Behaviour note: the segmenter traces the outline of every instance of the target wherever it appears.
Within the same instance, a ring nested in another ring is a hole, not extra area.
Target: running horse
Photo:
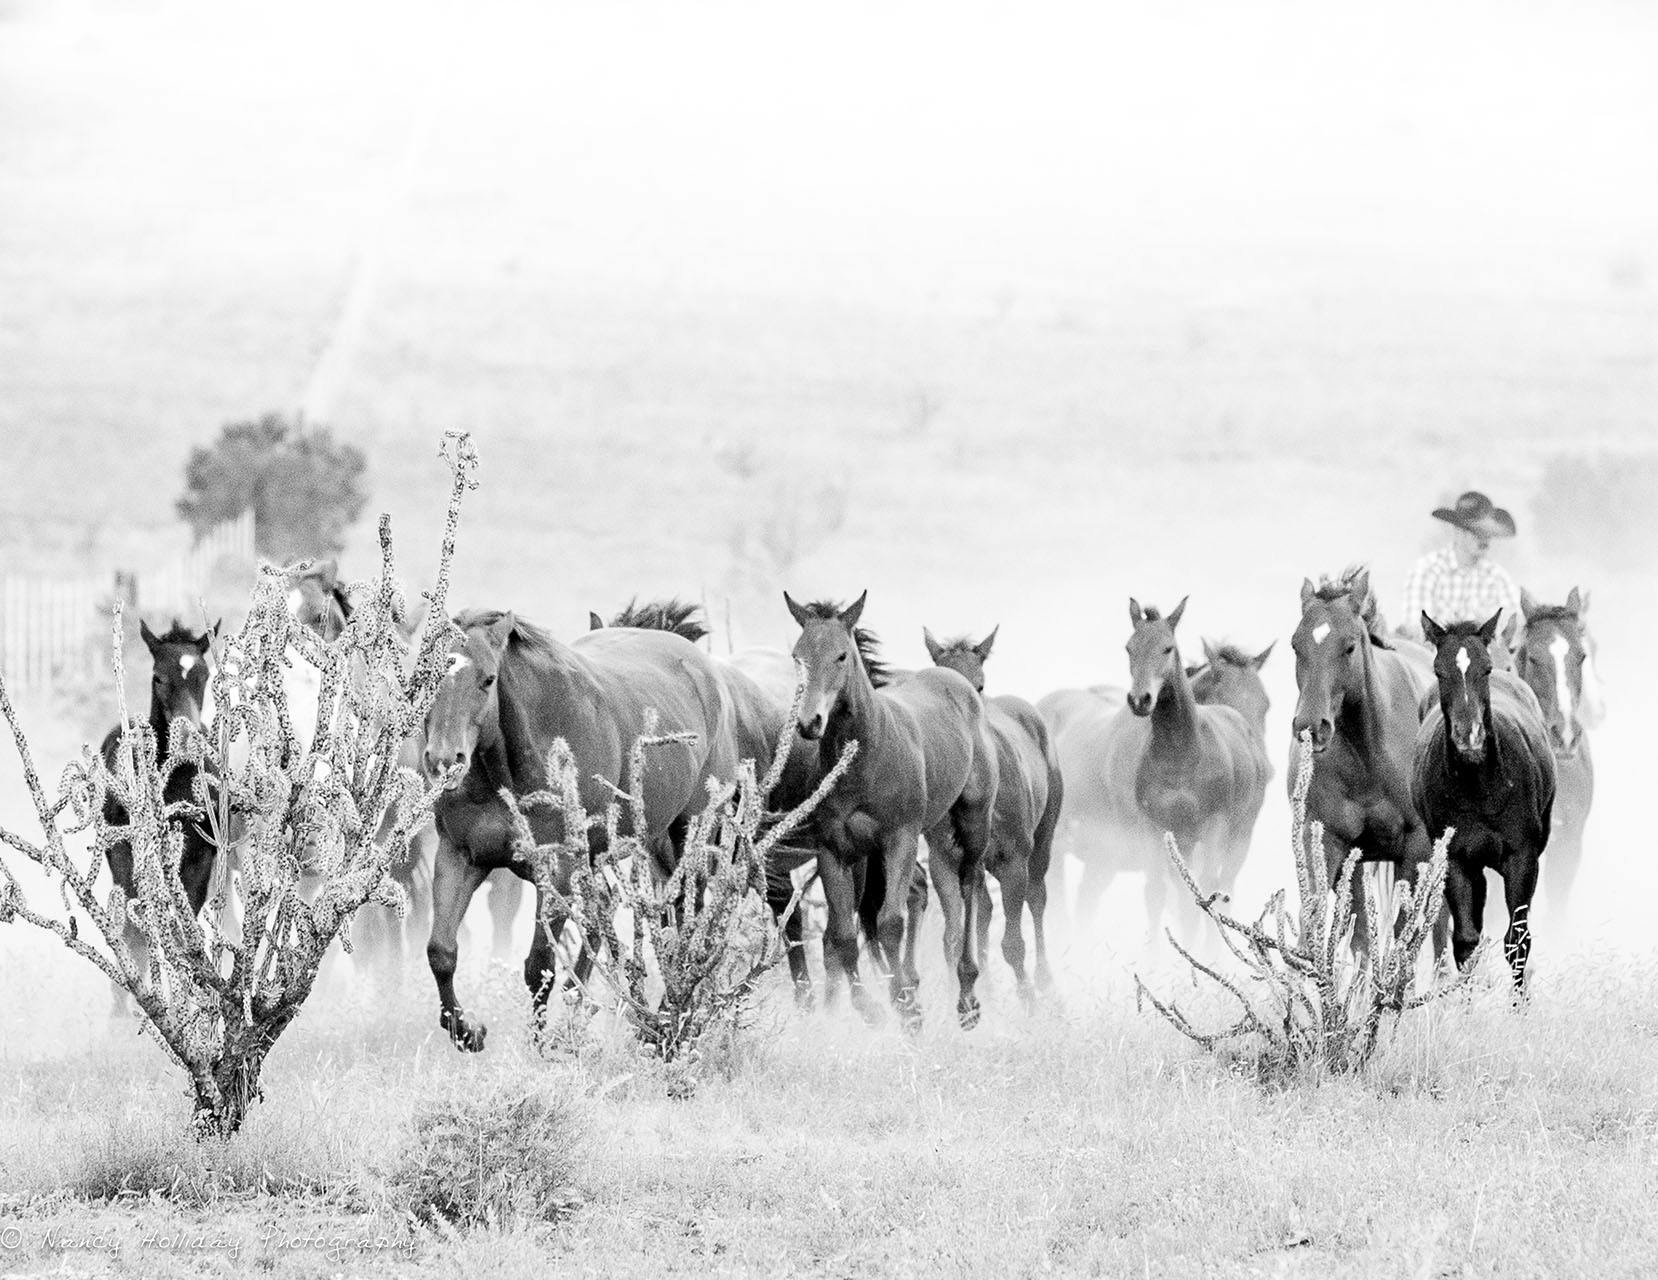
[[[163,803],[194,807],[194,817],[183,813],[169,821],[181,831],[182,845],[178,874],[193,913],[199,914],[208,898],[217,852],[194,792],[199,766],[171,759],[171,727],[181,719],[200,732],[208,682],[208,655],[219,625],[198,636],[175,619],[170,629],[158,637],[142,619],[139,630],[153,662],[148,726],[154,739],[158,771],[163,781]],[[130,901],[136,894],[131,841],[119,838],[111,844],[106,854],[114,883]],[[112,774],[119,769],[125,728],[118,726],[106,734],[99,751],[104,764]],[[141,970],[147,967],[148,945],[144,934],[128,917],[123,930],[125,943]],[[112,826],[129,826],[129,810],[110,792],[104,798],[103,817]],[[123,990],[116,988],[117,1011],[124,1008]]]
[[[1063,802],[1064,783],[1047,726],[1033,704],[1010,694],[984,698],[985,720],[995,749],[998,772],[991,841],[984,868],[998,881],[1004,910],[1003,957],[1015,975],[1020,996],[1029,1003],[1034,993],[1026,973],[1023,916],[1028,903],[1034,931],[1036,983],[1045,990],[1052,985],[1045,940],[1046,880],[1051,862],[1053,841]],[[1000,627],[977,642],[965,636],[940,642],[924,627],[924,642],[935,665],[961,673],[983,697],[986,663]],[[991,905],[988,887],[982,876],[975,885],[978,899],[977,946],[980,965],[987,958]]]
[[[1449,850],[1445,896],[1453,922],[1452,949],[1458,968],[1466,967],[1480,941],[1486,896],[1486,870],[1495,871],[1502,878],[1509,921],[1503,944],[1517,994],[1523,995],[1531,943],[1530,907],[1538,880],[1541,856],[1549,841],[1556,786],[1555,759],[1536,701],[1495,676],[1488,651],[1497,636],[1500,611],[1483,624],[1460,622],[1442,627],[1424,612],[1423,633],[1434,647],[1439,699],[1421,725],[1416,741],[1412,778],[1413,797],[1432,838],[1454,828]]]
[[[1357,847],[1363,861],[1390,864],[1414,884],[1432,854],[1432,842],[1413,797],[1411,780],[1419,719],[1418,706],[1427,688],[1416,662],[1401,655],[1383,629],[1364,567],[1356,567],[1317,585],[1305,579],[1301,589],[1301,617],[1292,637],[1298,698],[1292,722],[1288,787],[1293,796],[1301,733],[1309,734],[1314,763],[1306,800],[1306,818],[1322,824],[1324,852],[1332,889],[1351,850]],[[1368,950],[1368,928],[1362,906],[1363,883],[1356,873],[1350,885],[1355,907],[1352,947],[1360,955]],[[1435,925],[1435,956],[1444,956],[1447,929],[1443,918]]]
[[[487,1028],[467,1018],[455,994],[458,929],[473,895],[491,871],[502,867],[533,883],[533,868],[514,849],[514,825],[500,789],[523,795],[547,787],[546,760],[554,739],[564,738],[578,763],[582,803],[589,813],[603,814],[628,779],[624,776],[633,743],[646,732],[647,713],[655,712],[655,733],[689,735],[689,739],[650,748],[643,787],[645,831],[631,832],[632,813],[621,814],[622,828],[644,841],[659,877],[676,866],[691,819],[709,802],[707,780],[732,778],[741,759],[768,760],[783,727],[781,713],[768,717],[757,689],[747,716],[709,655],[677,635],[621,627],[589,632],[567,645],[510,612],[472,609],[454,618],[460,633],[426,722],[425,770],[432,777],[458,766],[462,777],[434,805],[439,839],[433,873],[433,917],[428,957],[441,1003],[440,1023],[460,1050],[482,1050]],[[536,928],[523,971],[537,1011],[544,1007],[555,961],[551,939],[561,933],[566,918],[552,911],[550,929]],[[537,844],[563,841],[562,814],[544,805],[527,814]],[[585,980],[593,958],[585,946],[576,957],[576,977]],[[597,826],[588,835],[592,854],[602,853],[608,836]],[[547,905],[538,892],[538,921]]]
[[[1557,780],[1547,864],[1543,873],[1542,885],[1550,918],[1557,922],[1564,918],[1570,893],[1581,864],[1584,830],[1594,798],[1595,774],[1588,733],[1596,708],[1588,705],[1592,666],[1585,621],[1587,595],[1574,586],[1563,605],[1542,604],[1522,590],[1523,630],[1515,646],[1514,669],[1536,695],[1554,756]]]
[[[792,652],[807,676],[798,725],[801,737],[818,744],[823,767],[830,767],[850,740],[859,750],[837,787],[812,814],[819,869],[829,910],[824,960],[847,979],[854,1002],[867,1019],[877,1016],[857,974],[859,909],[866,873],[878,867],[884,894],[873,914],[874,939],[891,978],[891,997],[907,1030],[919,1029],[918,976],[903,956],[905,906],[913,880],[921,835],[927,836],[931,872],[945,916],[944,955],[958,977],[957,1017],[965,1029],[979,1020],[974,950],[976,894],[990,837],[997,784],[996,753],[987,731],[982,701],[970,682],[956,672],[934,667],[878,689],[871,679],[855,636],[868,592],[846,608],[827,600],[801,605],[784,592],[785,603],[801,632]]]

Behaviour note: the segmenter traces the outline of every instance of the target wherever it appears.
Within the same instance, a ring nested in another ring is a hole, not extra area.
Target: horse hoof
[[[484,1049],[487,1027],[483,1024],[469,1025],[458,1009],[453,1011],[443,1011],[440,1015],[440,1026],[448,1032],[452,1042],[457,1049],[464,1052],[480,1052]]]
[[[809,984],[796,984],[794,988],[794,1002],[798,1011],[810,1014],[816,1007],[816,998],[814,988]]]
[[[962,1031],[970,1031],[978,1025],[981,1015],[981,1007],[975,998],[970,1002],[964,1002],[958,1006],[958,1018]]]

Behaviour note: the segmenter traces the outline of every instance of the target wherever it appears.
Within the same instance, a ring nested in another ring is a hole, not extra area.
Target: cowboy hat
[[[1434,517],[1475,534],[1491,538],[1515,537],[1516,527],[1511,514],[1504,509],[1496,507],[1484,493],[1477,491],[1466,491],[1457,498],[1453,508],[1436,508],[1432,513]]]

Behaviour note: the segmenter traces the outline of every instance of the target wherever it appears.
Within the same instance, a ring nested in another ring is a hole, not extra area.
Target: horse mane
[[[1149,622],[1161,620],[1163,615],[1158,607],[1154,605],[1143,606],[1142,612],[1143,620]]]
[[[1241,668],[1254,666],[1254,655],[1248,653],[1239,646],[1230,642],[1224,642],[1218,645],[1212,646],[1215,658],[1221,663]]]
[[[861,659],[872,685],[878,689],[890,683],[890,667],[881,655],[878,635],[867,627],[857,626],[852,629],[853,638]],[[804,604],[801,609],[810,616],[825,620],[838,620],[847,607],[843,602],[823,599]]]
[[[1582,627],[1582,620],[1579,614],[1571,610],[1567,605],[1535,605],[1524,620],[1527,624],[1542,621],[1570,621]]]
[[[1347,566],[1334,578],[1322,574],[1314,593],[1316,598],[1328,604],[1346,597],[1353,600],[1355,610],[1365,625],[1375,648],[1390,649],[1394,647],[1373,590],[1367,588],[1363,597],[1356,596],[1357,578],[1367,570],[1365,565],[1356,563]]]
[[[941,653],[975,651],[977,643],[969,634],[963,634],[941,641],[939,645]]]
[[[170,628],[165,632],[155,635],[155,639],[158,644],[170,644],[199,645],[206,633],[199,635],[194,633],[175,616],[172,620]]]
[[[513,630],[509,633],[506,654],[516,653],[527,657],[556,660],[560,657],[563,646],[549,633],[542,628],[521,618],[515,617]],[[454,616],[453,623],[463,631],[492,626],[508,615],[507,611],[496,609],[468,609]]]
[[[683,601],[676,597],[640,603],[636,596],[608,622],[607,626],[664,631],[679,635],[695,644],[709,636],[710,632],[701,616],[701,606],[693,602]]]

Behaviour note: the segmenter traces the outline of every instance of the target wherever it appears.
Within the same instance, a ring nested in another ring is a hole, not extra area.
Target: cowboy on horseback
[[[1492,540],[1516,536],[1515,522],[1509,512],[1496,506],[1481,491],[1467,491],[1457,498],[1454,507],[1434,509],[1432,516],[1454,527],[1451,543],[1417,560],[1406,580],[1400,632],[1421,639],[1421,618],[1424,611],[1442,624],[1465,621],[1481,622],[1501,610],[1507,619],[1520,614],[1520,590],[1511,575],[1488,557]]]

